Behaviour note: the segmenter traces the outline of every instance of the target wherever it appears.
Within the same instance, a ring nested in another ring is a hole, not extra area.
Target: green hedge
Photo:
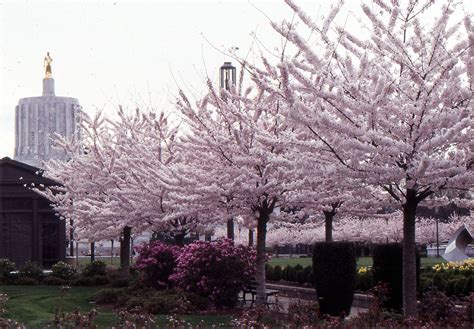
[[[390,243],[386,244],[378,244],[373,247],[373,275],[375,284],[382,282],[388,284],[390,290],[389,291],[387,300],[384,302],[383,307],[397,311],[401,311],[403,304],[402,291],[403,255],[402,243]],[[417,251],[416,263],[417,275],[417,281],[419,284],[420,263],[420,259]]]
[[[429,291],[436,290],[440,291],[449,296],[459,296],[457,297],[468,296],[474,292],[474,284],[473,280],[474,274],[474,267],[465,266],[462,270],[458,267],[449,268],[445,269],[427,268],[422,269],[420,280],[420,287],[423,294]]]
[[[356,274],[356,257],[354,243],[350,242],[317,242],[313,248],[313,265],[316,289],[321,313],[336,316],[343,314],[348,315],[350,312],[355,288]]]
[[[300,265],[292,266],[289,265],[282,268],[280,265],[272,266],[267,264],[266,269],[266,276],[267,280],[272,281],[280,281],[280,280],[302,284],[308,284],[313,285],[314,281],[313,276],[312,266],[308,266],[304,267]]]

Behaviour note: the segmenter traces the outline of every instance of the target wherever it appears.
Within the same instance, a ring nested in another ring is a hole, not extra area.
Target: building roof
[[[58,185],[58,183],[48,178],[43,177],[42,174],[43,170],[37,167],[32,166],[28,164],[14,160],[8,157],[3,157],[5,158],[0,159],[0,185],[25,184],[29,185],[32,183],[36,184],[51,185]]]

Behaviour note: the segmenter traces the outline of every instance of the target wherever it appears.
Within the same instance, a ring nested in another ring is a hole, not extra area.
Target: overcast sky
[[[218,67],[229,58],[219,51],[238,46],[240,55],[245,55],[250,48],[253,40],[251,33],[256,30],[258,36],[267,47],[278,47],[282,41],[271,29],[265,14],[279,20],[292,15],[283,1],[233,0],[127,1],[116,0],[98,1],[16,1],[0,1],[1,94],[0,123],[0,157],[13,156],[14,140],[14,109],[20,98],[41,95],[44,72],[43,59],[48,50],[53,58],[52,69],[56,87],[56,95],[78,98],[85,111],[92,113],[99,108],[111,113],[119,103],[132,108],[137,104],[171,110],[178,86],[198,95],[203,92],[206,73],[212,78],[218,78]],[[310,10],[318,10],[320,5],[313,1],[301,3]]]
[[[14,140],[14,116],[15,106],[20,98],[41,95],[44,72],[43,59],[48,50],[53,58],[52,69],[56,87],[56,95],[78,98],[85,111],[93,114],[98,108],[112,113],[119,103],[129,108],[150,106],[171,111],[178,86],[195,95],[201,95],[205,88],[204,80],[207,73],[213,79],[218,78],[218,68],[228,58],[221,52],[232,47],[239,47],[238,54],[244,57],[253,45],[254,54],[258,55],[259,50],[270,51],[281,46],[282,40],[271,28],[267,16],[276,21],[291,20],[292,13],[283,0],[200,0],[138,1],[106,0],[48,1],[0,0],[0,60],[1,68],[0,91],[0,157],[13,156]],[[331,0],[294,0],[313,17],[327,13]],[[346,10],[356,10],[360,1],[352,0],[346,2]],[[259,41],[255,42],[251,32],[255,32]],[[349,20],[346,27],[352,28],[353,21]]]

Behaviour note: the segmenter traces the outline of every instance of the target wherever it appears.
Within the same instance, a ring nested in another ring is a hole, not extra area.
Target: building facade
[[[68,97],[60,97],[55,95],[55,82],[52,76],[50,64],[52,60],[48,52],[45,62],[49,59],[46,66],[46,72],[43,81],[43,92],[41,97],[30,97],[20,99],[15,112],[15,140],[14,159],[18,161],[26,163],[33,166],[42,166],[42,162],[52,159],[66,160],[66,155],[63,151],[54,147],[54,140],[57,134],[70,139],[79,137],[78,121],[81,108],[77,99]]]
[[[49,201],[28,188],[34,185],[54,186],[56,183],[37,174],[41,169],[7,158],[0,159],[0,258],[6,258],[12,260],[18,268],[27,261],[34,261],[46,268],[61,260],[65,260],[66,252],[66,232],[64,220],[60,220],[52,208]]]

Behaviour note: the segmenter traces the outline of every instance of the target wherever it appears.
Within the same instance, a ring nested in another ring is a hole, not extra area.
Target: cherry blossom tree
[[[403,214],[400,210],[391,214],[375,217],[366,217],[344,216],[339,219],[334,225],[334,240],[339,241],[353,241],[365,243],[377,243],[400,242],[403,240]],[[267,239],[267,246],[279,246],[301,244],[312,244],[318,241],[325,241],[325,236],[324,219],[320,218],[310,223],[280,223],[269,229]],[[464,223],[470,230],[474,230],[474,219],[470,216],[461,216],[455,215],[444,221],[440,221],[434,218],[417,218],[416,223],[416,242],[419,244],[428,244],[436,242],[436,227],[438,224],[438,233],[440,241],[448,241],[452,236],[456,230],[460,228]]]
[[[171,227],[179,231],[181,235],[193,221],[180,218],[172,222],[162,221],[163,213],[169,211],[169,201],[166,197],[166,189],[160,180],[154,179],[173,160],[173,146],[176,130],[170,128],[164,115],[144,114],[138,111],[130,115],[119,109],[116,120],[108,120],[99,113],[93,118],[84,115],[82,125],[82,139],[74,141],[59,139],[59,146],[66,150],[70,158],[68,162],[58,161],[51,161],[45,164],[45,174],[62,185],[45,189],[37,188],[37,191],[53,202],[55,209],[64,218],[72,220],[77,238],[95,241],[120,237],[121,243],[121,267],[126,275],[129,269],[131,229],[138,233],[148,230],[167,229]]]
[[[298,155],[293,152],[286,142],[287,126],[281,115],[282,105],[278,94],[264,92],[262,86],[257,84],[243,91],[240,84],[229,91],[215,89],[212,83],[208,81],[208,92],[205,97],[194,104],[182,93],[178,105],[184,117],[189,133],[182,137],[183,147],[187,149],[186,160],[178,165],[174,174],[176,181],[173,186],[185,186],[185,191],[176,191],[176,195],[182,195],[183,201],[189,202],[191,211],[199,211],[201,221],[211,221],[225,223],[228,218],[242,216],[250,227],[256,227],[257,235],[256,241],[257,257],[256,265],[257,303],[262,305],[265,301],[265,254],[267,223],[280,220],[285,220],[285,216],[277,216],[274,209],[288,207],[289,196],[298,192],[299,184],[298,169],[294,160]],[[275,75],[276,71],[268,67],[267,75]]]
[[[287,116],[306,130],[309,135],[326,146],[325,152],[333,155],[333,163],[340,175],[357,182],[379,187],[396,202],[403,213],[403,293],[404,315],[416,315],[415,218],[418,204],[436,200],[428,198],[443,190],[465,191],[473,186],[472,101],[474,58],[472,23],[467,14],[462,22],[454,22],[453,14],[457,9],[452,1],[446,2],[438,12],[432,1],[416,1],[398,2],[376,1],[370,5],[362,4],[364,20],[370,22],[362,27],[370,33],[365,40],[348,30],[331,23],[337,13],[337,6],[327,17],[321,26],[316,23],[290,0],[286,0],[289,5],[305,26],[321,39],[315,46],[308,44],[292,24],[282,25],[274,24],[275,29],[298,49],[298,54],[280,65],[285,96],[288,103]]]

